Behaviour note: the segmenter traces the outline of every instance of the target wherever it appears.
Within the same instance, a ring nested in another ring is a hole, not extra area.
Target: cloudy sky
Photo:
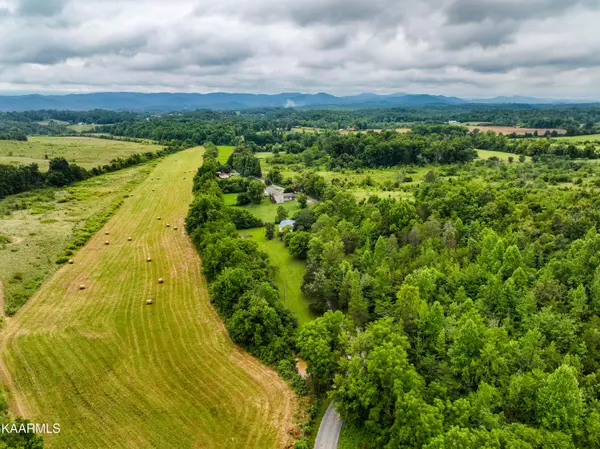
[[[0,89],[1,93],[118,91],[179,92],[328,92],[336,94],[409,92],[478,97],[496,95],[530,95],[559,98],[600,98],[600,0],[147,0],[0,0]]]

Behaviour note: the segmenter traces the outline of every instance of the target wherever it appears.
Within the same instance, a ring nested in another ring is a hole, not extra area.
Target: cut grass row
[[[47,171],[50,158],[62,157],[87,169],[106,164],[116,158],[124,158],[136,153],[155,152],[163,148],[159,145],[84,137],[66,137],[34,136],[24,142],[0,140],[0,164],[28,164],[35,163],[39,165],[41,171]]]
[[[201,150],[190,149],[164,159],[138,187],[101,231],[74,256],[74,264],[62,267],[7,324],[2,337],[2,355],[14,409],[35,422],[61,422],[61,433],[47,436],[47,448],[98,448],[272,448],[287,447],[296,398],[274,371],[266,368],[231,343],[218,316],[210,304],[199,257],[183,229],[183,221],[191,199],[191,176],[184,180],[185,172],[200,165],[202,160]],[[149,297],[155,302],[150,306],[144,304]],[[165,279],[164,285],[157,282],[159,276]]]

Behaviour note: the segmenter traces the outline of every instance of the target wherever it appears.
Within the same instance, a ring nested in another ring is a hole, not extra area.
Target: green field
[[[565,136],[553,138],[552,140],[562,141],[566,141],[575,143],[594,142],[600,142],[600,134],[592,134],[592,135],[570,136]]]
[[[95,125],[87,124],[83,124],[85,125],[69,125],[68,128],[80,133],[84,132],[85,133],[91,132],[95,129]]]
[[[218,162],[222,164],[226,164],[229,157],[233,152],[235,148],[234,146],[218,146],[219,152],[217,159]]]
[[[268,254],[270,261],[277,269],[275,278],[283,303],[297,316],[300,327],[315,318],[315,315],[310,311],[307,300],[303,295],[300,289],[306,266],[305,262],[290,256],[283,242],[276,238],[269,240],[265,237],[265,232],[264,228],[253,228],[255,229],[239,231],[242,236],[248,236],[258,243],[260,249]]]
[[[480,159],[488,159],[492,157],[496,157],[508,163],[509,157],[513,157],[513,162],[518,163],[519,161],[519,155],[511,153],[505,152],[494,151],[484,150],[479,150],[478,148],[477,152]],[[525,161],[530,161],[531,157],[527,156]]]
[[[149,144],[83,137],[62,137],[34,136],[28,138],[28,142],[6,141],[0,141],[0,163],[23,164],[37,163],[42,171],[47,171],[50,158],[63,157],[70,162],[74,162],[88,169],[105,164],[118,157],[126,157],[135,153],[154,152],[160,150],[162,146]]]
[[[73,258],[75,264],[62,267],[15,316],[8,320],[2,335],[3,372],[10,394],[11,409],[35,422],[61,423],[61,433],[45,436],[47,448],[259,448],[288,447],[296,397],[277,375],[231,343],[218,316],[210,304],[199,257],[183,228],[183,221],[192,198],[192,179],[182,179],[186,171],[202,164],[202,153],[197,148],[166,157],[136,188],[109,222]],[[145,305],[148,298],[153,298],[153,305]],[[162,276],[164,284],[156,282]]]
[[[282,205],[288,212],[289,219],[300,209],[298,201],[289,201],[282,204],[277,204],[273,203],[267,198],[263,198],[261,204],[252,204],[241,206],[250,211],[251,213],[264,222],[274,222],[277,214],[277,208]],[[227,199],[226,203],[232,200]]]
[[[119,204],[127,193],[146,177],[157,161],[148,164],[137,166],[93,178],[61,189],[47,188],[8,197],[0,201],[0,235],[7,237],[10,242],[0,246],[0,281],[4,285],[5,307],[8,312],[12,313],[22,305],[37,289],[42,282],[57,269],[56,261],[59,256],[64,254],[67,245],[88,230],[96,229],[106,221],[106,215]]]

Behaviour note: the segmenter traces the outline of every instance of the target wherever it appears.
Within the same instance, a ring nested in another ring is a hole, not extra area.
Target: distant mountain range
[[[114,93],[109,92],[84,94],[0,96],[0,112],[48,109],[82,111],[96,109],[145,112],[160,112],[205,109],[220,110],[239,110],[257,108],[292,107],[297,108],[344,108],[349,109],[372,108],[410,107],[441,105],[479,104],[545,104],[592,103],[592,101],[570,100],[552,100],[518,96],[483,99],[471,99],[423,94],[402,94],[380,95],[371,93],[349,96],[335,96],[325,93],[312,94],[292,93],[283,93],[271,95],[263,94],[231,93],[211,93],[207,94],[185,93]]]

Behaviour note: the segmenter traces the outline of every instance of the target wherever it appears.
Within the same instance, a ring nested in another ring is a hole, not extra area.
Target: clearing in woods
[[[3,372],[9,389],[12,409],[35,422],[61,423],[61,433],[46,436],[47,448],[58,448],[277,448],[286,446],[297,398],[278,375],[232,344],[217,314],[209,303],[206,283],[201,272],[201,261],[184,230],[183,221],[192,198],[192,176],[185,174],[202,163],[202,150],[195,148],[165,158],[133,192],[109,222],[73,257],[74,264],[62,267],[6,325],[2,337]],[[146,305],[146,299],[153,299],[153,305]]]
[[[49,159],[62,157],[87,169],[106,164],[116,158],[124,158],[136,153],[155,152],[163,148],[159,145],[148,143],[130,142],[106,139],[83,137],[64,137],[34,136],[29,138],[27,142],[0,140],[0,164],[28,164],[35,163],[39,165],[41,171],[48,171]]]

